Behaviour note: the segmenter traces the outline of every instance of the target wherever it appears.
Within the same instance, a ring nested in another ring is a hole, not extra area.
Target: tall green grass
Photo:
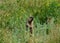
[[[50,1],[44,0],[28,0],[30,1],[26,0],[0,0],[0,43],[60,43],[60,33],[59,35],[60,31],[60,23],[59,25],[60,21],[59,18],[60,20],[60,11],[59,13],[60,9],[60,3],[58,1],[60,0],[48,0]],[[31,15],[30,14],[34,16],[34,22],[33,20],[34,24],[32,37],[30,37],[30,35],[29,31],[26,31],[26,25],[25,27],[26,23],[27,18]],[[46,19],[44,18],[48,17],[51,16],[52,18],[50,24],[46,24],[45,21],[46,23]],[[47,31],[46,30],[48,29],[48,34],[46,34]]]

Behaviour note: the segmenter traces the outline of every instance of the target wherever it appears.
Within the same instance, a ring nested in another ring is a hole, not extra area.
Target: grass
[[[59,17],[60,17],[59,13],[60,14],[59,10],[60,11],[59,7],[60,9],[60,4],[57,4],[55,5],[54,3],[50,6],[49,4],[53,2],[58,1],[56,0],[51,1],[53,0],[48,0],[51,2],[49,2],[45,0],[44,1],[42,0],[38,0],[36,4],[36,1],[32,1],[32,0],[31,1],[27,1],[27,0],[26,1],[22,0],[21,1],[17,0],[8,0],[10,1],[6,0],[0,0],[0,43],[60,43],[60,25],[58,22],[56,25],[54,22],[55,18],[53,20],[53,17],[50,23],[51,24],[46,24],[44,23],[43,25],[41,24],[40,23],[41,18],[40,18],[41,16],[43,20],[44,19],[46,15],[45,16],[47,10],[47,15],[50,14],[55,14],[51,16],[55,17],[57,15],[56,20],[57,18],[59,23],[60,22]],[[26,28],[25,24],[26,26],[26,21],[27,19],[30,15],[31,13],[34,17],[34,24],[32,37],[30,37],[30,34],[28,30],[26,33]],[[48,34],[46,34],[47,31],[46,30],[48,29]],[[57,5],[59,6],[57,7],[56,8]],[[40,19],[37,18],[39,17]],[[36,13],[37,12],[39,13]]]
[[[9,30],[9,28],[2,29],[4,28],[0,29],[0,38],[1,36],[0,41],[2,43],[28,43],[26,42],[31,43],[59,43],[60,41],[59,42],[60,38],[59,40],[60,36],[59,34],[60,32],[60,28],[58,26],[58,29],[55,25],[48,28],[51,28],[49,30],[49,34],[47,36],[46,32],[47,26],[45,25],[41,25],[43,26],[39,25],[36,29],[35,26],[33,30],[34,30],[34,31],[32,35],[34,35],[32,37],[28,36],[30,35],[28,31],[26,35],[26,31],[24,27],[21,29],[16,28],[11,30],[13,31]],[[55,26],[55,27],[54,28],[54,26]]]

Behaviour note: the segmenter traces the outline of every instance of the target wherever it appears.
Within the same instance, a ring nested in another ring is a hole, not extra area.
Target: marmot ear
[[[28,17],[31,18],[33,18],[33,16]]]

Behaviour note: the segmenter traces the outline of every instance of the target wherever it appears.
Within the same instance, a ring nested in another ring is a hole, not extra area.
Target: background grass
[[[60,1],[58,0],[0,0],[0,43],[60,43],[60,33],[59,35],[60,31],[60,23],[59,25],[60,21]],[[34,36],[32,37],[28,36],[30,35],[28,30],[28,32],[26,32],[26,25],[25,27],[26,23],[27,18],[31,15],[34,16],[34,25],[33,30],[34,30],[32,35]],[[47,17],[51,17],[51,20],[50,24],[46,24],[46,19]],[[48,29],[48,36],[46,33],[46,29]]]

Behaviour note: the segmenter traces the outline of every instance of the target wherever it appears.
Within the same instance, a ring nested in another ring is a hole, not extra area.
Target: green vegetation
[[[60,0],[0,0],[0,43],[60,43],[60,23],[59,25],[60,21]],[[27,33],[26,30],[26,25],[25,27],[26,23],[27,18],[31,15],[34,16],[34,26],[33,31],[34,29],[32,36],[34,37],[30,37],[29,34],[29,30]],[[50,24],[46,24],[47,20],[46,22],[46,18],[49,18],[47,17],[51,17],[51,21]],[[48,32],[47,34],[45,33]]]

